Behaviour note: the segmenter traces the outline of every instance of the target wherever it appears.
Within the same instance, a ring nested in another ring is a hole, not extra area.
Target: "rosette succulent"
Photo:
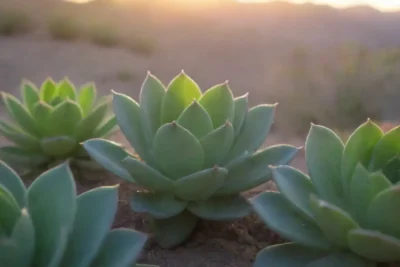
[[[43,83],[39,89],[32,83],[26,80],[22,81],[21,92],[22,102],[10,94],[3,92],[3,102],[13,122],[0,121],[0,134],[15,144],[0,148],[0,158],[14,168],[29,170],[36,169],[40,167],[48,168],[50,164],[56,165],[67,158],[78,159],[85,163],[90,158],[79,143],[91,138],[108,136],[116,127],[116,121],[113,115],[107,117],[111,98],[106,96],[96,104],[97,93],[94,84],[84,85],[78,92],[73,84],[66,78],[57,83],[48,77]]]
[[[353,131],[345,145],[333,131],[323,126],[312,125],[306,141],[305,153],[309,176],[300,171],[288,166],[278,166],[273,168],[273,177],[280,192],[265,192],[251,200],[254,209],[270,228],[292,242],[286,244],[269,247],[260,252],[255,263],[255,267],[271,266],[344,267],[356,267],[383,266],[400,261],[400,219],[399,212],[400,202],[399,165],[400,145],[400,126],[385,133],[375,124],[369,120]]]
[[[136,231],[122,228],[110,230],[117,210],[118,198],[118,185],[99,187],[86,192],[77,197],[74,180],[67,163],[57,166],[40,175],[27,190],[18,175],[4,163],[0,162],[0,266],[18,267],[126,267],[134,264],[147,239],[146,235]]]
[[[203,94],[198,86],[189,76],[182,72],[173,79],[166,88],[155,76],[149,73],[142,86],[138,103],[126,95],[113,92],[113,109],[119,126],[139,157],[136,157],[109,141],[98,139],[93,139],[85,142],[84,146],[89,154],[108,170],[144,189],[135,193],[132,200],[133,211],[151,214],[156,238],[161,246],[168,247],[178,245],[189,237],[199,218],[211,220],[232,220],[247,215],[251,210],[249,203],[240,193],[253,188],[269,180],[272,175],[268,164],[288,164],[298,152],[298,148],[287,145],[277,145],[257,151],[263,143],[271,126],[276,105],[260,105],[247,110],[248,100],[247,95],[234,98],[227,82],[212,87]]]

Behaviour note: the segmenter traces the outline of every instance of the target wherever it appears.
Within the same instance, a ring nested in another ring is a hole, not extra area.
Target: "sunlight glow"
[[[382,11],[395,11],[400,10],[400,0],[284,0],[287,2],[299,4],[309,3],[318,4],[326,4],[335,7],[340,8],[344,8],[353,6],[366,5],[370,6]],[[277,0],[236,0],[243,3],[267,2],[273,2]]]

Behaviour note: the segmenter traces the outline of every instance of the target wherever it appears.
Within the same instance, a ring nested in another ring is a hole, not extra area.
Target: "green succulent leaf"
[[[73,135],[75,131],[76,125],[81,121],[82,117],[82,112],[78,104],[69,100],[65,100],[65,101],[56,106],[49,116],[47,121],[48,125],[48,131],[50,134],[50,136],[67,135]]]
[[[21,148],[9,146],[5,146],[0,148],[0,159],[6,162],[6,163],[14,168],[21,167],[35,167],[48,162],[50,158],[42,153],[36,152],[27,151]]]
[[[93,135],[94,138],[108,137],[109,136],[117,130],[117,121],[115,116],[113,115],[111,115],[111,116],[104,120],[104,122],[98,126]]]
[[[14,226],[17,221],[21,215],[21,213],[20,208],[18,203],[9,190],[4,186],[0,184],[0,210],[2,211],[0,214],[0,229],[6,233],[7,235],[11,234]]]
[[[84,193],[77,198],[77,209],[73,226],[73,230],[69,236],[69,241],[62,261],[59,267],[68,267],[72,266],[77,267],[86,267],[92,262],[101,246],[102,242],[107,235],[111,227],[117,210],[118,198],[118,186],[110,186],[93,189]]]
[[[149,145],[146,141],[143,130],[142,122],[140,114],[140,108],[137,102],[131,98],[123,94],[113,92],[113,100],[112,104],[114,113],[116,117],[118,124],[121,130],[130,144],[138,155],[147,162],[150,162],[149,155]]]
[[[44,153],[51,156],[66,156],[71,153],[75,151],[77,148],[78,144],[75,139],[72,138],[68,136],[59,136],[55,137],[51,137],[42,139],[40,143],[41,143],[41,148]]]
[[[36,234],[36,248],[35,257],[33,263],[36,266],[48,266],[52,261],[54,265],[61,260],[61,251],[63,240],[63,235],[69,232],[73,224],[74,215],[76,211],[76,206],[75,189],[73,177],[68,165],[65,163],[53,169],[44,173],[37,179],[33,182],[27,193],[28,201],[28,209],[31,215]]]
[[[119,146],[121,145],[114,142],[96,138],[85,141],[82,145],[90,156],[106,169],[123,179],[131,182],[135,181],[133,179],[122,163],[122,160],[131,155]]]
[[[198,217],[207,220],[219,221],[232,220],[238,219],[243,217],[249,215],[252,210],[250,205],[244,196],[238,195],[233,196],[219,197],[213,197],[209,199],[204,201],[192,202],[189,203],[187,209],[192,213]]]
[[[180,114],[176,122],[176,123],[180,125],[192,133],[195,137],[199,139],[205,136],[210,133],[213,129],[213,123],[209,115],[205,109],[195,100]]]
[[[252,153],[259,149],[264,142],[272,124],[276,104],[274,105],[261,105],[251,108],[248,112],[247,117],[243,125],[242,129],[240,133],[237,137],[235,142],[229,154],[229,159],[232,159],[242,155],[247,151],[250,153]]]
[[[228,170],[228,175],[223,186],[217,191],[216,195],[228,195],[246,191],[266,182],[271,178],[272,174],[270,165],[281,165],[290,163],[298,152],[300,149],[289,145],[274,145],[252,155],[247,154],[231,162],[225,166]]]
[[[369,170],[378,170],[383,169],[388,162],[400,154],[400,125],[385,134],[377,143],[373,151],[372,156],[372,160],[370,161]]]
[[[57,90],[58,97],[59,97],[63,100],[69,99],[74,100],[76,100],[76,91],[74,86],[71,81],[67,78],[63,79],[58,85]]]
[[[380,230],[381,232],[400,238],[400,218],[398,215],[398,208],[400,204],[400,185],[396,185],[389,188],[379,193],[372,201],[367,211],[367,215],[369,226],[372,229]]]
[[[228,173],[228,171],[224,168],[216,167],[203,170],[189,175],[179,179],[174,182],[174,194],[180,198],[187,200],[197,201],[198,200],[205,200],[209,198],[223,183]]]
[[[193,231],[197,223],[198,218],[189,212],[185,211],[178,215],[165,219],[153,219],[153,224],[155,237],[159,245],[164,248],[172,248],[181,244],[187,240]]]
[[[391,160],[388,163],[383,169],[382,171],[386,178],[392,182],[390,183],[396,184],[400,182],[400,156],[396,156],[398,157],[395,157]]]
[[[47,78],[42,84],[40,88],[40,99],[45,102],[50,104],[51,102],[57,94],[57,86],[55,82],[51,78]]]
[[[391,186],[391,184],[383,174],[379,172],[373,173],[368,172],[361,164],[358,164],[354,172],[351,183],[351,193],[350,191],[352,212],[357,219],[361,222],[366,223],[366,212],[371,202],[377,194]]]
[[[314,216],[310,206],[310,196],[315,194],[314,188],[310,178],[300,171],[290,166],[280,166],[272,169],[274,180],[280,192],[284,195],[286,199],[290,201],[293,206],[299,210],[297,211],[304,213],[310,220],[314,220]]]
[[[315,216],[315,220],[319,226],[325,234],[325,236],[339,247],[344,248],[348,248],[349,244],[347,238],[348,232],[354,229],[359,228],[358,224],[352,219],[350,215],[343,210],[325,201],[319,199],[313,195],[310,200],[310,204]]]
[[[21,94],[23,101],[24,104],[29,112],[32,113],[34,108],[35,104],[40,101],[40,97],[39,92],[35,85],[32,83],[28,81],[24,80],[22,83],[21,90]]]
[[[53,107],[46,103],[47,102],[39,101],[34,107],[32,113],[32,115],[35,121],[37,129],[41,135],[42,136],[46,136],[50,133],[49,129],[48,120],[50,115],[53,111]]]
[[[8,166],[3,162],[0,161],[0,185],[3,185],[12,195],[15,199],[21,209],[26,206],[26,190],[24,185],[16,172]]]
[[[105,239],[101,248],[97,256],[90,266],[91,267],[106,267],[125,266],[129,266],[138,258],[143,247],[148,237],[144,234],[133,230],[127,229],[115,229],[110,231]]]
[[[134,180],[136,184],[150,190],[158,192],[172,192],[174,187],[172,180],[165,176],[155,169],[145,163],[140,161],[133,157],[129,156],[122,160],[122,164],[129,173]]]
[[[318,259],[327,255],[329,253],[326,251],[320,250],[307,247],[294,243],[286,243],[284,244],[274,245],[266,248],[259,252],[257,256],[253,267],[263,267],[267,266],[276,267],[291,267],[308,266],[308,264]],[[317,267],[323,267],[322,265]]]
[[[213,123],[214,129],[219,127],[227,121],[233,122],[235,115],[234,104],[234,100],[233,95],[229,87],[227,82],[222,84],[216,85],[209,89],[203,94],[199,100],[199,102],[201,105],[207,112]]]
[[[161,125],[161,108],[164,96],[166,95],[165,87],[162,82],[149,72],[148,73],[146,79],[142,85],[139,97],[141,115],[143,123],[143,130],[148,143],[152,143],[152,141],[156,132]]]
[[[30,134],[34,136],[38,136],[41,134],[40,133],[37,128],[36,125],[35,121],[26,108],[20,103],[18,99],[11,95],[3,92],[3,100],[5,104],[7,110],[9,114],[16,123],[23,129]]]
[[[7,266],[30,267],[31,263],[34,254],[35,248],[35,234],[32,222],[25,208],[24,210],[23,208],[21,216],[14,226],[12,234],[9,238],[2,237],[2,242],[0,242],[0,251],[2,252],[0,255],[0,266]]]
[[[131,205],[132,209],[136,212],[145,212],[151,214],[154,218],[159,219],[166,219],[177,215],[183,212],[186,208],[187,202],[177,199],[172,195],[168,194],[148,192],[136,192],[133,196],[131,201]]]
[[[233,124],[234,129],[235,137],[239,135],[240,133],[245,120],[246,120],[248,109],[248,93],[245,94],[245,95],[238,97],[237,96],[234,100],[234,112],[235,110]]]
[[[353,253],[345,252],[332,252],[332,253],[326,256],[319,259],[317,259],[310,263],[305,266],[307,267],[376,267],[376,263],[367,260],[358,256]]]
[[[201,145],[195,136],[181,126],[174,122],[165,124],[158,130],[154,138],[153,151],[152,151],[158,163],[164,172],[169,175],[173,180],[199,171],[203,168],[204,160],[204,152]]]
[[[28,150],[35,150],[41,147],[38,139],[35,137],[30,135],[30,134],[23,132],[23,130],[17,128],[17,127],[7,123],[3,121],[0,121],[0,133],[7,139],[15,144]]]
[[[367,259],[378,262],[392,262],[400,260],[400,240],[390,236],[381,233],[377,231],[368,230],[364,229],[355,229],[350,231],[348,237],[349,243],[351,250]]]
[[[297,242],[306,246],[318,249],[323,249],[327,250],[332,247],[331,243],[325,238],[324,234],[317,225],[299,214],[293,206],[280,193],[274,192],[265,192],[253,198],[251,201],[253,208],[264,222],[268,225],[270,229],[277,232],[282,236],[292,241]]]
[[[97,94],[96,88],[94,84],[90,83],[85,85],[80,89],[80,91],[77,100],[82,110],[83,116],[86,116],[92,109],[96,100]]]
[[[316,125],[312,125],[306,140],[306,148],[305,152],[307,165],[311,180],[316,191],[321,198],[334,204],[340,207],[344,207],[343,198],[343,192],[341,177],[341,168],[342,156],[344,148],[344,145],[339,137],[331,130],[323,126]]]
[[[345,196],[349,197],[349,193],[352,175],[356,166],[360,162],[364,166],[368,166],[375,146],[382,137],[383,133],[381,129],[375,124],[369,120],[357,128],[349,138],[345,145],[342,161],[342,182],[344,189]]]
[[[228,122],[208,134],[199,140],[204,152],[205,159],[204,162],[204,167],[207,168],[211,167],[215,165],[222,164],[223,160],[227,155],[234,141],[234,130],[231,123]]]
[[[85,117],[77,123],[74,136],[75,136],[77,140],[82,141],[86,140],[93,136],[94,133],[96,129],[106,116],[108,109],[108,103],[104,103],[100,105],[99,105],[94,109]]]
[[[161,109],[161,124],[169,123],[177,119],[183,110],[193,102],[193,100],[198,100],[201,96],[201,91],[198,85],[187,75],[183,71],[173,79],[168,86],[167,90],[162,102]]]

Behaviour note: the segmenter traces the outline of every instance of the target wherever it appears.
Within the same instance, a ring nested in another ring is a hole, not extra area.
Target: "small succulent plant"
[[[100,187],[76,196],[74,179],[67,163],[61,164],[47,171],[40,176],[26,189],[20,178],[12,169],[0,161],[0,266],[19,267],[123,267],[132,266],[140,253],[147,239],[146,235],[136,231],[122,228],[110,230],[117,210],[118,198],[118,185]]]
[[[270,228],[292,242],[267,248],[260,252],[253,267],[273,266],[342,267],[355,267],[384,266],[400,260],[400,218],[399,214],[400,198],[400,126],[385,133],[375,124],[369,120],[353,132],[345,144],[333,131],[323,126],[312,125],[306,141],[305,153],[309,176],[289,166],[281,166],[273,167],[273,177],[280,192],[265,192],[250,200],[255,210]]]
[[[271,126],[276,105],[259,105],[248,110],[248,100],[247,95],[234,98],[227,82],[211,87],[203,95],[198,85],[184,71],[173,79],[166,88],[155,76],[149,73],[142,86],[140,94],[140,105],[128,96],[113,92],[113,109],[119,126],[139,157],[134,156],[112,142],[96,138],[85,142],[84,146],[89,154],[108,170],[144,189],[135,193],[132,200],[133,211],[151,214],[156,238],[162,247],[172,247],[180,244],[190,236],[199,218],[210,220],[231,220],[245,216],[251,211],[250,205],[240,193],[253,188],[269,180],[272,175],[268,164],[288,164],[298,152],[298,148],[287,145],[276,145],[258,151],[265,139]]]
[[[0,133],[15,145],[0,148],[0,158],[15,169],[31,170],[41,168],[49,168],[51,163],[54,166],[67,159],[78,159],[85,164],[90,158],[79,143],[90,138],[109,136],[115,129],[117,124],[114,116],[107,117],[111,98],[106,96],[96,104],[97,93],[94,84],[84,85],[78,93],[73,84],[66,78],[57,83],[48,77],[43,83],[39,89],[32,83],[26,80],[22,82],[21,90],[22,102],[12,95],[3,92],[3,102],[13,122],[0,121]]]

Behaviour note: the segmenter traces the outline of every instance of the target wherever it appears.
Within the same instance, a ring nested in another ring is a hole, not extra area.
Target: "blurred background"
[[[305,137],[311,122],[325,125],[345,133],[369,118],[388,125],[396,124],[400,118],[400,0],[321,0],[317,1],[203,0],[96,0],[92,1],[30,0],[0,0],[0,80],[1,90],[18,94],[22,77],[39,84],[48,76],[58,79],[68,76],[77,86],[93,80],[103,95],[113,89],[137,98],[148,69],[166,84],[183,69],[190,76],[198,82],[203,91],[215,84],[228,80],[236,97],[248,92],[251,105],[279,102],[273,130],[281,138]]]

